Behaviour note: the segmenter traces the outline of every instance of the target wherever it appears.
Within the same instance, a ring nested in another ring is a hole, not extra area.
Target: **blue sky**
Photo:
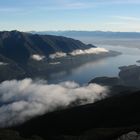
[[[87,30],[91,31],[92,30],[115,31],[140,31],[140,0],[0,0],[0,30],[10,30],[31,31],[36,30],[36,31],[59,30]]]

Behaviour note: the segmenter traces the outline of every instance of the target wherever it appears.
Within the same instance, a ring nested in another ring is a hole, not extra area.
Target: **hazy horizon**
[[[13,29],[8,29],[10,30],[6,29],[2,29],[4,30],[0,30],[0,32],[6,31],[10,31],[8,32],[13,31],[26,32],[106,32],[104,33],[108,32],[112,33],[110,32],[115,33],[117,32],[118,33],[140,33],[140,31],[118,31],[106,30],[108,31],[102,30],[68,30],[70,29],[66,30],[27,30],[23,31],[25,30]]]
[[[13,31],[26,32],[105,32],[105,33],[109,32],[112,33],[110,32],[115,33],[140,33],[140,31],[118,31],[106,30],[108,31],[102,30],[27,30],[23,31],[25,30],[11,29],[7,30],[9,29],[2,29],[4,30],[0,30],[0,32],[6,31],[10,31],[8,32]]]

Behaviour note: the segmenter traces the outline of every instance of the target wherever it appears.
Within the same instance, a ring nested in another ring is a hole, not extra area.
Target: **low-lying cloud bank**
[[[98,85],[96,84],[91,84],[86,86],[82,86],[82,87],[78,84],[74,82],[69,82],[69,81],[58,84],[47,84],[47,82],[42,80],[34,81],[31,79],[23,79],[25,80],[16,81],[18,80],[5,81],[0,84],[0,127],[4,127],[14,125],[18,123],[21,123],[35,116],[44,114],[44,113],[48,112],[53,111],[59,108],[63,108],[67,107],[73,103],[75,103],[78,101],[79,105],[83,104],[92,103],[98,100],[100,100],[108,96],[109,91],[107,87]]]
[[[38,61],[40,61],[44,59],[45,57],[45,56],[37,54],[35,54],[31,56],[32,59]]]
[[[53,54],[51,54],[50,53],[49,58],[53,59],[57,58],[66,57],[68,55],[66,53],[62,52],[57,52]]]
[[[7,65],[7,63],[1,62],[0,61],[0,66],[2,65],[4,65],[2,66]]]
[[[97,47],[99,48],[92,48],[84,50],[80,50],[80,49],[72,51],[73,52],[66,54],[68,53],[61,52],[57,52],[53,54],[49,55],[49,58],[53,59],[57,58],[66,57],[68,55],[75,56],[79,55],[92,54],[99,54],[109,52],[109,50],[106,50],[108,49]]]
[[[75,56],[79,55],[92,54],[98,54],[102,53],[109,52],[108,50],[104,48],[98,48],[100,47],[96,48],[92,48],[84,50],[80,50],[80,49],[72,51],[71,53],[57,52],[53,54],[51,54],[50,53],[49,58],[52,59],[58,58],[65,57],[68,55]],[[44,59],[45,57],[45,56],[37,54],[33,54],[31,57],[33,60],[40,61]]]
[[[104,48],[89,48],[91,49],[81,50],[76,50],[70,53],[72,56],[80,55],[89,54],[98,54],[108,52],[108,50]]]

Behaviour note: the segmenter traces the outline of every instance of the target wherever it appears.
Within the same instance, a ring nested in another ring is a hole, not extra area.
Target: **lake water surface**
[[[53,72],[49,74],[48,83],[57,83],[65,81],[74,81],[82,85],[87,83],[92,79],[96,77],[105,76],[118,76],[119,69],[118,68],[118,67],[126,65],[131,65],[135,64],[140,65],[135,61],[140,60],[140,49],[136,48],[132,48],[124,46],[112,45],[103,45],[98,44],[98,47],[103,47],[108,49],[117,51],[122,52],[122,55],[117,56],[113,57],[108,57],[98,60],[90,60],[90,62],[87,62],[77,66],[71,64],[71,68],[57,72]]]

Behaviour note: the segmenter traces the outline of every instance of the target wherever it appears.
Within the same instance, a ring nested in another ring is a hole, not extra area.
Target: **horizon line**
[[[27,31],[15,29],[11,30],[0,30],[0,32],[5,32],[3,31],[7,32],[5,31],[9,32],[14,31],[25,32],[29,33],[34,32],[106,32],[119,33],[140,33],[140,31],[116,31],[106,30],[108,31],[102,30],[37,30],[39,31],[35,30],[31,30]]]

